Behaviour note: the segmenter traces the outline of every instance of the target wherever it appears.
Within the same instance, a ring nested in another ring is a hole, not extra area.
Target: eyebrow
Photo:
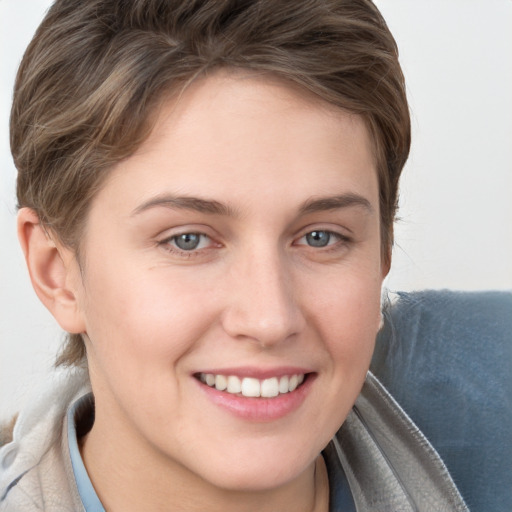
[[[164,207],[172,209],[182,209],[195,211],[208,214],[235,217],[239,216],[239,212],[228,205],[214,200],[185,196],[162,195],[151,199],[143,203],[133,210],[132,216],[136,215],[153,208],[158,207]],[[308,199],[299,209],[300,214],[308,214],[317,212],[341,209],[352,207],[361,207],[369,213],[373,213],[374,209],[369,200],[360,195],[352,193],[348,193],[335,196],[331,196]]]
[[[203,199],[195,197],[166,195],[156,197],[145,202],[139,206],[132,212],[132,216],[156,207],[164,207],[174,209],[182,209],[195,211],[215,215],[230,216],[237,217],[237,212],[227,205],[214,200]]]
[[[310,199],[303,204],[300,209],[300,213],[305,214],[340,209],[351,207],[361,207],[369,213],[373,213],[374,209],[369,200],[360,195],[351,193],[334,196],[323,197]]]

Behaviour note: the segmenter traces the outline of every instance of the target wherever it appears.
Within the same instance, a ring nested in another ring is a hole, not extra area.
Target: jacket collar
[[[468,510],[438,454],[406,414],[372,374],[368,373],[363,389],[347,419],[323,453],[329,473],[331,512],[348,511],[368,512],[377,510],[398,512],[444,510],[463,512]],[[28,409],[21,414],[14,430],[14,440],[0,450],[0,507],[11,504],[9,510],[20,510],[18,498],[22,495],[32,503],[49,503],[47,492],[58,490],[59,503],[67,502],[74,507],[79,494],[71,465],[68,441],[66,412],[76,399],[91,391],[86,371],[73,371],[59,378],[43,393],[39,392]],[[40,486],[40,481],[46,481],[47,485]]]
[[[418,511],[449,510],[455,512],[468,512],[467,507],[451,478],[446,467],[435,450],[417,427],[377,379],[369,372],[362,390],[351,412],[331,443],[348,481],[357,511]]]

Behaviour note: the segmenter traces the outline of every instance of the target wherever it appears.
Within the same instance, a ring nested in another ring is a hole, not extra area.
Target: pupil
[[[329,243],[330,239],[330,233],[323,231],[314,231],[307,234],[306,239],[309,245],[315,247],[324,247]]]
[[[200,235],[193,233],[187,233],[178,236],[175,238],[175,242],[178,247],[183,250],[191,250],[195,249],[199,245],[200,239]]]

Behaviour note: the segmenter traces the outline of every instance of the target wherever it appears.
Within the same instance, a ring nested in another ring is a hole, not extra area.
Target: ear
[[[35,211],[29,208],[21,208],[18,214],[18,236],[25,258],[30,277],[34,290],[41,301],[52,314],[63,329],[71,333],[81,333],[85,331],[85,324],[79,306],[78,295],[81,285],[81,279],[80,270],[73,251],[54,240],[41,224]]]

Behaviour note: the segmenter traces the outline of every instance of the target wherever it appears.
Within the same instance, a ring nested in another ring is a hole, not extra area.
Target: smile
[[[207,373],[200,373],[198,376],[199,380],[208,386],[227,393],[235,395],[253,398],[261,397],[264,398],[274,398],[293,391],[303,383],[305,378],[305,374],[300,374],[286,375],[279,377],[272,377],[264,379],[260,379],[249,377],[239,378],[238,376]]]

